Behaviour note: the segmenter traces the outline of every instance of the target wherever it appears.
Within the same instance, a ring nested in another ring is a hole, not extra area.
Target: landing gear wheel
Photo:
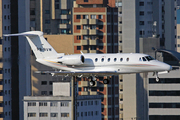
[[[89,82],[90,86],[94,86],[95,85],[95,81],[90,80],[92,81]]]
[[[104,79],[103,82],[104,84],[108,84],[109,82],[109,80],[108,79]]]
[[[156,77],[156,82],[159,82],[159,77]]]

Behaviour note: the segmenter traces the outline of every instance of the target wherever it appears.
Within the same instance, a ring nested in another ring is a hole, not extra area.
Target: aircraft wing
[[[77,72],[73,71],[35,71],[35,73],[46,74],[56,75],[60,75],[64,76],[62,75],[69,76],[90,76],[95,75],[99,76],[103,75],[107,76],[105,75],[109,76],[107,75],[113,75],[117,74],[117,71],[97,71],[99,72],[93,71],[75,71]]]

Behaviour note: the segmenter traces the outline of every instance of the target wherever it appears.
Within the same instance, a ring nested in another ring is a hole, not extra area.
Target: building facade
[[[24,99],[24,120],[38,120],[36,119],[51,120],[57,119],[66,120],[71,120],[71,97],[69,96],[48,96],[41,97],[25,96]],[[90,120],[94,119],[99,120],[101,119],[101,97],[95,96],[79,96],[77,99],[77,120],[81,120],[83,119]]]
[[[180,108],[179,103],[180,95],[179,91],[180,91],[179,87],[180,85],[179,79],[180,80],[179,72],[180,72],[178,68],[177,70],[171,71],[171,72],[167,74],[163,74],[159,75],[160,79],[159,83],[158,81],[157,83],[155,79],[151,74],[148,75],[149,79],[149,88],[148,92],[149,106],[149,120],[167,120],[171,119],[176,120],[180,119],[179,112]]]
[[[52,1],[46,0],[31,0],[30,3],[30,16],[31,30],[37,30],[42,31],[46,34],[72,34],[72,14],[73,0],[50,0]]]
[[[31,86],[30,77],[30,50],[29,46],[27,42],[24,38],[12,37],[13,38],[7,37],[3,37],[2,48],[3,53],[2,56],[1,62],[3,62],[3,70],[2,81],[1,85],[3,85],[3,91],[1,91],[1,94],[3,103],[1,103],[1,108],[3,105],[3,111],[1,111],[3,119],[7,120],[16,119],[22,120],[24,116],[20,116],[23,114],[23,104],[22,100],[24,95],[30,95],[30,84]],[[28,25],[30,24],[29,19],[29,1],[27,0],[2,0],[1,3],[1,10],[2,14],[1,27],[2,31],[1,35],[3,34],[16,33],[26,31],[28,31],[30,26]],[[19,6],[24,6],[22,7],[17,7]]]

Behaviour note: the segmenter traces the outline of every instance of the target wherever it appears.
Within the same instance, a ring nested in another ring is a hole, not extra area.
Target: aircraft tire
[[[104,79],[103,82],[104,84],[108,84],[109,82],[109,80],[108,79]]]
[[[90,80],[92,81],[89,82],[90,86],[94,86],[95,85],[95,81]]]

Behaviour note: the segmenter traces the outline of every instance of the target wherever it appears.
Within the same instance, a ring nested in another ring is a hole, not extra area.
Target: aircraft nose
[[[172,70],[172,66],[167,64],[164,65],[165,70],[169,71]]]

